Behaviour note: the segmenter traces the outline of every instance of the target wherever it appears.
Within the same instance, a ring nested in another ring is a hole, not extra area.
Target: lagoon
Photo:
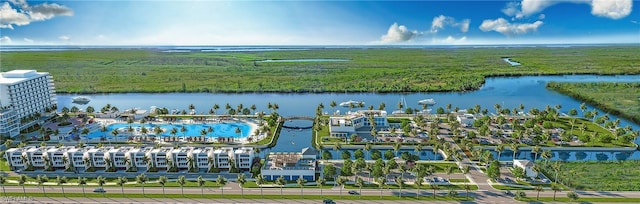
[[[425,98],[432,98],[438,103],[430,108],[435,110],[439,107],[445,108],[447,104],[464,109],[471,108],[477,104],[491,112],[495,112],[494,105],[499,104],[503,107],[513,108],[523,104],[525,109],[536,108],[542,109],[546,106],[562,105],[560,111],[565,113],[574,108],[579,110],[581,102],[551,90],[546,89],[545,84],[550,81],[569,82],[640,82],[640,75],[620,75],[610,76],[588,75],[559,75],[553,76],[492,77],[486,79],[486,83],[478,90],[465,92],[413,93],[395,93],[391,94],[369,93],[315,93],[293,94],[269,93],[242,93],[236,94],[222,93],[218,94],[206,93],[144,93],[102,94],[88,95],[93,99],[90,103],[83,105],[73,104],[71,98],[75,96],[70,94],[57,94],[59,108],[75,106],[84,110],[88,105],[98,109],[109,103],[121,110],[139,107],[143,109],[148,109],[152,106],[163,107],[170,109],[187,110],[190,103],[194,105],[197,113],[208,113],[209,109],[216,103],[222,108],[216,111],[219,114],[223,113],[225,104],[229,103],[233,108],[242,103],[246,108],[255,103],[258,111],[271,112],[267,107],[267,103],[276,103],[280,106],[277,112],[284,116],[292,116],[296,115],[313,116],[317,105],[322,102],[325,106],[324,111],[328,114],[334,111],[347,112],[350,108],[337,106],[333,108],[329,106],[331,101],[339,102],[351,100],[364,101],[367,105],[372,105],[377,109],[379,104],[385,102],[388,113],[396,110],[398,102],[404,97],[409,107],[421,109],[418,101]],[[300,151],[301,147],[310,146],[311,136],[311,130],[295,131],[295,135],[289,134],[282,134],[277,145],[269,151]],[[640,125],[621,119],[621,127],[629,125],[635,129],[640,129]],[[640,159],[640,152],[634,152],[628,159]],[[612,121],[619,117],[610,115]],[[588,106],[588,111],[595,108]],[[640,143],[637,138],[636,143]]]

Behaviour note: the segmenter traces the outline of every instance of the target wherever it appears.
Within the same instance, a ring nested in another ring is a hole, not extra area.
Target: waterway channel
[[[197,113],[207,113],[212,106],[217,103],[221,108],[217,113],[222,113],[227,102],[234,108],[241,103],[246,107],[256,104],[258,111],[271,112],[267,108],[267,103],[276,103],[280,106],[277,112],[284,116],[313,116],[318,103],[324,103],[326,113],[338,111],[342,113],[349,111],[348,107],[337,106],[333,108],[329,106],[331,101],[342,102],[352,100],[365,102],[365,107],[372,105],[377,109],[380,103],[384,102],[389,113],[397,109],[397,105],[404,97],[408,107],[422,109],[417,101],[428,98],[433,98],[438,103],[429,108],[435,110],[439,107],[444,107],[448,104],[461,109],[471,108],[477,104],[493,113],[495,104],[499,104],[503,107],[513,108],[523,104],[527,110],[534,107],[541,109],[548,105],[553,107],[558,104],[562,106],[561,111],[565,113],[572,108],[579,109],[581,102],[556,92],[546,89],[545,84],[550,81],[569,82],[640,82],[640,76],[636,75],[602,76],[592,75],[565,75],[557,76],[492,77],[487,79],[485,84],[479,90],[464,92],[422,93],[396,93],[390,94],[368,93],[314,93],[296,94],[262,93],[219,94],[205,93],[161,93],[157,94],[147,93],[103,94],[88,95],[92,102],[84,105],[74,104],[71,99],[76,95],[62,94],[57,95],[59,108],[75,106],[83,110],[89,105],[98,110],[105,105],[110,104],[117,107],[121,110],[132,108],[148,109],[152,106],[165,107],[169,109],[186,110],[190,103],[194,105]],[[572,160],[603,160],[605,153],[607,160],[626,159],[640,159],[640,152],[634,151],[619,156],[620,152],[602,151],[564,151],[555,151],[553,159]],[[277,145],[266,151],[285,151],[294,152],[310,145],[311,135],[311,129],[301,130],[283,130]],[[640,125],[621,119],[621,126],[631,125],[635,130],[640,129]],[[501,156],[500,160],[507,160],[512,159],[511,152],[505,151]],[[518,158],[527,158],[532,156],[529,152],[523,150],[518,154]],[[612,120],[618,119],[613,115],[609,115]],[[340,154],[333,154],[334,158],[339,158]],[[425,154],[425,158],[434,156]],[[591,105],[588,110],[595,109]],[[640,143],[640,139],[636,139],[636,143]]]

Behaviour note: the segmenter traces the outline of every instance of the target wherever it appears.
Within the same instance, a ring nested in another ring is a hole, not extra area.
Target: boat
[[[72,100],[73,102],[80,103],[86,103],[90,102],[90,99],[88,97],[84,96],[75,96],[77,97],[73,97]]]
[[[400,102],[399,100],[399,104],[402,104],[403,108],[408,108],[406,101],[404,97],[401,97]],[[405,114],[405,110],[401,109],[397,110],[392,111],[392,114]]]
[[[418,104],[423,105],[432,105],[436,104],[436,101],[432,98],[427,98],[429,99],[425,99],[418,101]]]
[[[360,101],[349,100],[349,101],[342,102],[338,105],[345,107],[349,107],[352,103],[355,106],[359,105],[360,103],[364,104],[364,102]]]

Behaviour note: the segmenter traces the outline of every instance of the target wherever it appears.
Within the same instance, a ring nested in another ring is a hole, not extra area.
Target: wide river
[[[581,102],[553,91],[546,89],[545,84],[550,81],[567,82],[640,82],[640,76],[636,75],[605,76],[589,75],[565,75],[563,76],[541,76],[501,77],[487,78],[485,85],[476,91],[462,92],[430,93],[397,93],[389,94],[367,93],[326,93],[316,94],[312,93],[298,94],[263,93],[219,94],[205,93],[169,93],[151,94],[143,93],[103,94],[87,95],[92,101],[85,105],[73,104],[71,98],[76,95],[58,94],[58,108],[76,106],[81,109],[85,109],[89,105],[98,110],[108,103],[122,110],[132,108],[148,109],[152,106],[165,107],[169,109],[186,110],[190,103],[194,105],[198,113],[207,113],[216,102],[220,107],[218,113],[224,112],[224,106],[228,103],[234,108],[241,103],[246,107],[256,104],[258,111],[268,112],[267,103],[276,103],[280,106],[278,112],[285,116],[313,116],[318,103],[323,103],[325,107],[325,112],[339,111],[343,113],[350,109],[338,106],[334,108],[329,107],[330,101],[342,102],[350,100],[364,101],[367,108],[371,104],[377,109],[380,103],[385,103],[388,112],[398,109],[397,105],[403,97],[409,107],[421,109],[422,108],[417,102],[422,99],[431,98],[435,99],[437,103],[432,108],[434,113],[438,107],[444,107],[448,104],[461,109],[472,108],[477,104],[493,113],[495,104],[499,104],[503,107],[513,108],[523,104],[526,110],[535,107],[541,109],[548,105],[552,107],[558,104],[562,106],[561,111],[565,113],[572,108],[579,110]],[[631,153],[609,152],[591,152],[587,151],[575,152],[558,151],[554,155],[554,159],[573,160],[593,160],[640,159],[640,152],[636,151]],[[267,151],[297,151],[310,145],[310,130],[283,130],[277,145]],[[621,119],[621,126],[631,125],[635,130],[640,129],[640,125]],[[505,151],[501,156],[500,160],[507,160],[512,159],[511,152]],[[526,151],[521,151],[517,158],[528,158],[532,155]],[[432,154],[424,153],[420,157],[431,158]],[[305,121],[293,121],[293,123],[305,124]],[[617,116],[611,115],[610,119],[615,120]],[[341,156],[334,152],[335,159]],[[595,109],[590,105],[588,110]],[[640,143],[637,138],[636,143]]]

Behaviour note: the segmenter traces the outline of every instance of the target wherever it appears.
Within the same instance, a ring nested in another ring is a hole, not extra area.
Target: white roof
[[[12,71],[0,73],[0,84],[14,84],[27,80],[44,75],[48,74],[46,73],[41,72],[39,73],[35,71],[37,70],[12,70]]]
[[[517,163],[521,165],[519,166],[530,167],[528,166],[533,166],[533,162],[532,162],[528,160],[514,160],[514,164]]]

